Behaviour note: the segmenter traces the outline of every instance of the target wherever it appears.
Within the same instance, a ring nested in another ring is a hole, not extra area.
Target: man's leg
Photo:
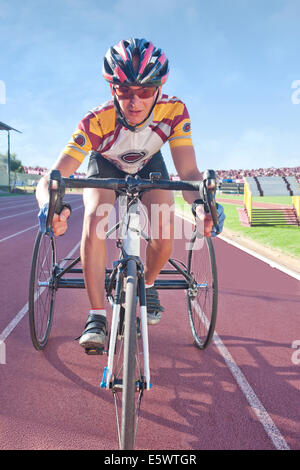
[[[104,305],[106,254],[106,244],[105,233],[107,230],[108,216],[112,209],[116,197],[114,191],[100,189],[84,188],[83,199],[85,207],[81,246],[81,259],[86,289],[90,303],[90,311],[85,329],[80,339],[80,344],[86,348],[104,344],[107,330],[106,315]]]
[[[151,230],[151,237],[146,250],[146,259],[145,274],[146,290],[147,308],[148,324],[157,324],[161,318],[161,313],[164,309],[160,304],[159,298],[156,289],[152,287],[156,278],[165,264],[171,256],[173,244],[174,232],[174,202],[172,193],[167,191],[154,190],[147,193],[143,196],[143,203],[147,208]]]
[[[85,207],[81,246],[81,259],[83,267],[84,276],[87,292],[90,302],[92,308],[104,308],[104,289],[106,258],[106,244],[105,233],[107,229],[108,216],[113,207],[116,197],[114,191],[101,189],[85,188],[84,190],[83,199]]]
[[[146,257],[145,278],[148,285],[153,284],[161,269],[170,257],[172,253],[174,233],[174,200],[173,195],[170,191],[156,190],[145,193],[141,199],[147,210],[151,229],[151,238],[147,246]]]

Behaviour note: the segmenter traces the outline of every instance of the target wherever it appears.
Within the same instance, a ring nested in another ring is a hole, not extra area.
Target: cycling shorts
[[[90,156],[87,173],[87,178],[114,178],[125,179],[128,174],[123,171],[116,166],[107,159],[100,154],[94,151]],[[161,172],[161,179],[169,180],[169,174],[161,152],[159,151],[152,156],[150,160],[140,171],[136,173],[140,178],[145,179],[149,179],[150,173],[155,172]],[[117,198],[119,195],[118,191],[116,191]]]

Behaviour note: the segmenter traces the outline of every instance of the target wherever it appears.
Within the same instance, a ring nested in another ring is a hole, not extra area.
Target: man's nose
[[[135,105],[139,104],[140,100],[140,99],[137,94],[133,93],[132,94],[130,98],[130,104]]]

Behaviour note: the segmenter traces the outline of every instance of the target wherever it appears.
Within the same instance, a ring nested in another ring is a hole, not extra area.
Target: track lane
[[[3,437],[0,448],[79,449],[116,449],[115,428],[107,424],[112,420],[111,398],[109,393],[98,388],[106,358],[86,356],[74,338],[81,333],[86,319],[88,306],[85,290],[62,290],[58,293],[52,334],[46,350],[43,354],[34,350],[30,342],[27,314],[6,340],[7,365],[0,365],[1,383],[0,394],[3,405],[0,420]],[[160,326],[150,328],[150,353],[153,389],[145,395],[140,426],[138,447],[148,449],[250,449],[274,449],[272,443],[214,344],[202,353],[191,344],[184,293],[178,291],[174,297],[169,292],[160,291],[160,298],[166,309]],[[299,448],[299,413],[295,406],[299,392],[298,369],[291,362],[291,342],[295,339],[295,326],[298,320],[296,307],[299,301],[299,284],[269,267],[221,241],[216,239],[215,244],[217,254],[221,292],[217,332],[289,444],[293,448]],[[5,319],[9,320],[27,300],[28,284],[24,282],[24,273],[29,270],[24,250],[18,251],[14,242],[9,249],[11,257],[15,251],[20,266],[18,274],[23,280],[6,299]],[[80,239],[82,213],[78,210],[76,217],[71,216],[69,232],[58,240],[59,251],[63,257]],[[29,246],[31,259],[33,236],[23,237],[21,242]],[[185,247],[176,239],[174,251],[182,256]],[[16,278],[16,271],[12,269],[7,281]],[[113,241],[108,252],[113,256]]]

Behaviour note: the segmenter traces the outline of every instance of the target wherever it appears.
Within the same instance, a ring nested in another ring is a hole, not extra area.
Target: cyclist
[[[169,64],[164,52],[145,39],[132,39],[122,40],[107,51],[103,63],[103,75],[110,85],[112,99],[89,112],[80,122],[70,141],[64,149],[52,169],[59,169],[63,177],[68,177],[76,171],[86,156],[90,153],[87,177],[97,178],[123,178],[128,174],[137,174],[142,178],[149,178],[149,173],[159,171],[164,179],[170,179],[160,149],[168,140],[176,171],[182,180],[201,180],[201,174],[198,170],[191,135],[191,123],[185,104],[177,98],[162,94],[162,86],[166,82],[169,71]],[[104,302],[104,289],[106,258],[106,249],[104,232],[99,233],[100,222],[106,221],[109,210],[113,206],[117,196],[114,191],[101,189],[85,188],[83,194],[85,210],[81,246],[81,257],[85,283],[91,307],[85,327],[79,342],[85,348],[102,346],[105,342],[107,334],[107,323]],[[163,218],[160,212],[157,237],[152,237],[147,246],[145,273],[148,319],[148,324],[158,324],[163,310],[153,283],[160,271],[171,255],[172,249],[174,222],[173,197],[172,192],[153,190],[142,195],[142,201],[148,211],[151,226],[151,204],[164,204],[170,209]],[[205,214],[201,205],[196,202],[200,195],[189,191],[183,193],[184,199],[192,205],[194,213],[204,221],[204,236],[214,235],[211,217]],[[48,176],[44,176],[39,182],[36,193],[40,209],[39,220],[45,220],[48,206]],[[53,221],[53,231],[56,236],[63,234],[67,228],[67,220],[70,214],[69,208],[65,206],[60,215],[55,214]],[[163,227],[166,223],[170,229],[170,237],[163,236]],[[222,207],[218,208],[221,227],[224,217]],[[104,203],[107,211],[103,214],[100,208]]]

